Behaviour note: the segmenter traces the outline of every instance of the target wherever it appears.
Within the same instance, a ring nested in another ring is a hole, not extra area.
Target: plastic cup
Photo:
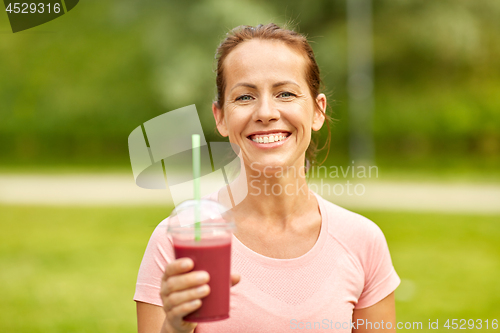
[[[215,201],[207,200],[188,200],[176,207],[169,221],[168,232],[172,239],[176,259],[188,257],[194,261],[193,271],[206,271],[210,276],[209,284],[211,294],[201,299],[202,303],[201,307],[184,317],[184,321],[195,322],[210,322],[229,318],[229,309],[231,281],[230,277],[231,255],[231,242],[234,225],[232,214],[223,206]],[[195,224],[195,216],[199,216],[200,222],[198,229]],[[199,209],[199,214],[195,214],[196,209]],[[201,236],[197,241],[196,234]]]

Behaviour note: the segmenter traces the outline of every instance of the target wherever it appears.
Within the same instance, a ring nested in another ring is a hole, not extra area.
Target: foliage
[[[214,50],[228,30],[238,25],[274,22],[281,24],[289,22],[311,38],[320,65],[336,122],[333,127],[334,154],[346,154],[348,138],[348,100],[345,87],[347,78],[345,2],[319,1],[255,1],[203,0],[186,2],[178,1],[112,1],[84,1],[67,15],[39,27],[10,35],[6,14],[0,14],[0,28],[3,32],[0,42],[0,143],[2,150],[2,164],[18,161],[33,163],[70,161],[82,163],[94,160],[103,163],[122,163],[128,159],[127,136],[136,126],[160,114],[190,104],[196,104],[208,140],[222,140],[215,132],[210,107],[214,97]],[[451,151],[465,158],[472,153],[488,157],[500,153],[500,99],[498,95],[500,64],[500,5],[494,0],[424,2],[415,0],[373,1],[375,96],[374,133],[378,154],[397,156],[403,152],[410,155],[438,156]]]

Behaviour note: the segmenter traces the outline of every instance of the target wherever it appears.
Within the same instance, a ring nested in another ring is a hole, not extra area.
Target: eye
[[[288,98],[291,97],[295,97],[296,95],[290,92],[280,92],[282,93],[278,94],[278,97]]]
[[[240,96],[237,98],[235,99],[238,101],[249,101],[253,98],[249,95],[244,95]]]

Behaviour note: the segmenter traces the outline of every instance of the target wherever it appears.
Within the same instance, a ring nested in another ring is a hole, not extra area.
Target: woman
[[[343,332],[395,331],[395,309],[393,293],[400,281],[393,267],[383,233],[373,222],[330,203],[308,190],[303,168],[306,163],[306,153],[310,148],[312,131],[318,131],[325,123],[326,97],[319,92],[319,71],[311,47],[303,36],[272,24],[235,28],[219,46],[217,77],[218,99],[212,107],[218,131],[241,148],[241,157],[246,177],[236,180],[245,183],[250,192],[233,210],[236,226],[232,255],[232,271],[241,273],[232,275],[231,317],[223,321],[199,324],[184,322],[181,318],[201,306],[202,298],[210,293],[207,283],[209,279],[207,272],[192,272],[193,262],[187,258],[175,260],[172,248],[166,237],[164,228],[157,228],[150,241],[140,269],[136,293],[139,332],[236,332],[288,332],[296,329],[323,330]],[[214,199],[224,202],[229,199],[215,195]]]

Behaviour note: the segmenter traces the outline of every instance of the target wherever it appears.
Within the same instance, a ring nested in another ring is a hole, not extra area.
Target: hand
[[[165,329],[167,332],[188,333],[193,332],[198,323],[184,322],[183,317],[201,307],[201,298],[205,297],[210,293],[210,289],[208,285],[209,275],[206,271],[198,271],[190,272],[193,268],[193,261],[188,258],[182,258],[174,261],[166,266],[164,274],[162,278],[160,294],[163,302],[163,308],[166,314]],[[237,284],[240,280],[240,276],[236,274],[231,274],[231,281],[233,286]]]

